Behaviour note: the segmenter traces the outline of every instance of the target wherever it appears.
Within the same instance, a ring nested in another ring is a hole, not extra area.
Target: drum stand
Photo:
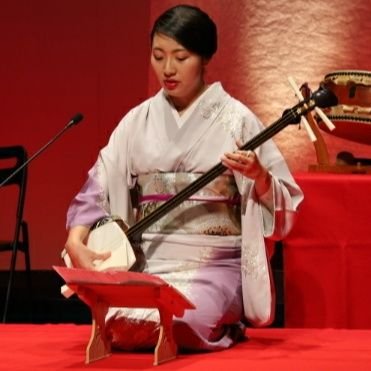
[[[333,164],[330,163],[328,150],[324,139],[319,128],[318,123],[313,114],[310,112],[305,116],[316,138],[316,141],[314,141],[314,145],[316,153],[317,160],[317,164],[309,165],[308,170],[311,172],[345,173],[364,174],[371,174],[371,165],[366,165],[359,161],[358,163],[356,158],[354,162],[350,164],[344,163],[339,163],[337,162]]]

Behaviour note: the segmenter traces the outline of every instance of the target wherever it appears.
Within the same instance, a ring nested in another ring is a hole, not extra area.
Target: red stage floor
[[[84,325],[24,325],[6,324],[0,326],[0,370],[28,370],[32,371],[45,370],[154,370],[199,370],[210,371],[226,370],[230,371],[249,370],[321,371],[344,370],[371,370],[371,330],[307,329],[248,329],[249,340],[225,351],[215,353],[197,354],[180,354],[176,360],[157,366],[152,366],[153,354],[115,353],[107,358],[88,365],[84,365],[85,349],[90,333],[90,326]]]

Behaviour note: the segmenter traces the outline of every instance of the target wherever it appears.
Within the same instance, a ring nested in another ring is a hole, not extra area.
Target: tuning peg
[[[309,123],[305,117],[304,115],[302,118],[302,119],[304,126],[304,127],[307,132],[309,139],[313,142],[315,142],[317,139],[312,129],[311,128]],[[301,93],[294,79],[290,76],[289,75],[288,80],[289,82],[295,93],[295,94],[299,100],[300,101],[304,101],[304,98]]]

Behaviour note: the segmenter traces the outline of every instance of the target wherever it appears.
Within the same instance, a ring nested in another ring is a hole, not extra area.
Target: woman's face
[[[184,109],[200,94],[203,89],[204,85],[203,75],[204,67],[206,63],[204,58],[186,49],[175,40],[162,34],[155,34],[152,42],[151,63],[155,73],[161,85],[167,94],[171,99],[178,110]]]

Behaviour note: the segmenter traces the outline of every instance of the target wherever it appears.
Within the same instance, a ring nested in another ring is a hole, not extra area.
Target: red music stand
[[[172,316],[183,317],[185,309],[195,309],[194,305],[183,295],[173,287],[158,277],[144,273],[119,271],[107,271],[103,272],[72,268],[53,266],[55,270],[65,281],[68,286],[90,307],[92,315],[92,327],[91,336],[86,349],[85,363],[90,363],[101,358],[108,357],[111,353],[111,344],[105,333],[105,317],[109,307],[125,307],[158,308],[160,316],[160,327],[159,338],[154,353],[154,365],[158,365],[172,359],[176,358],[177,346],[174,340],[172,326]]]

